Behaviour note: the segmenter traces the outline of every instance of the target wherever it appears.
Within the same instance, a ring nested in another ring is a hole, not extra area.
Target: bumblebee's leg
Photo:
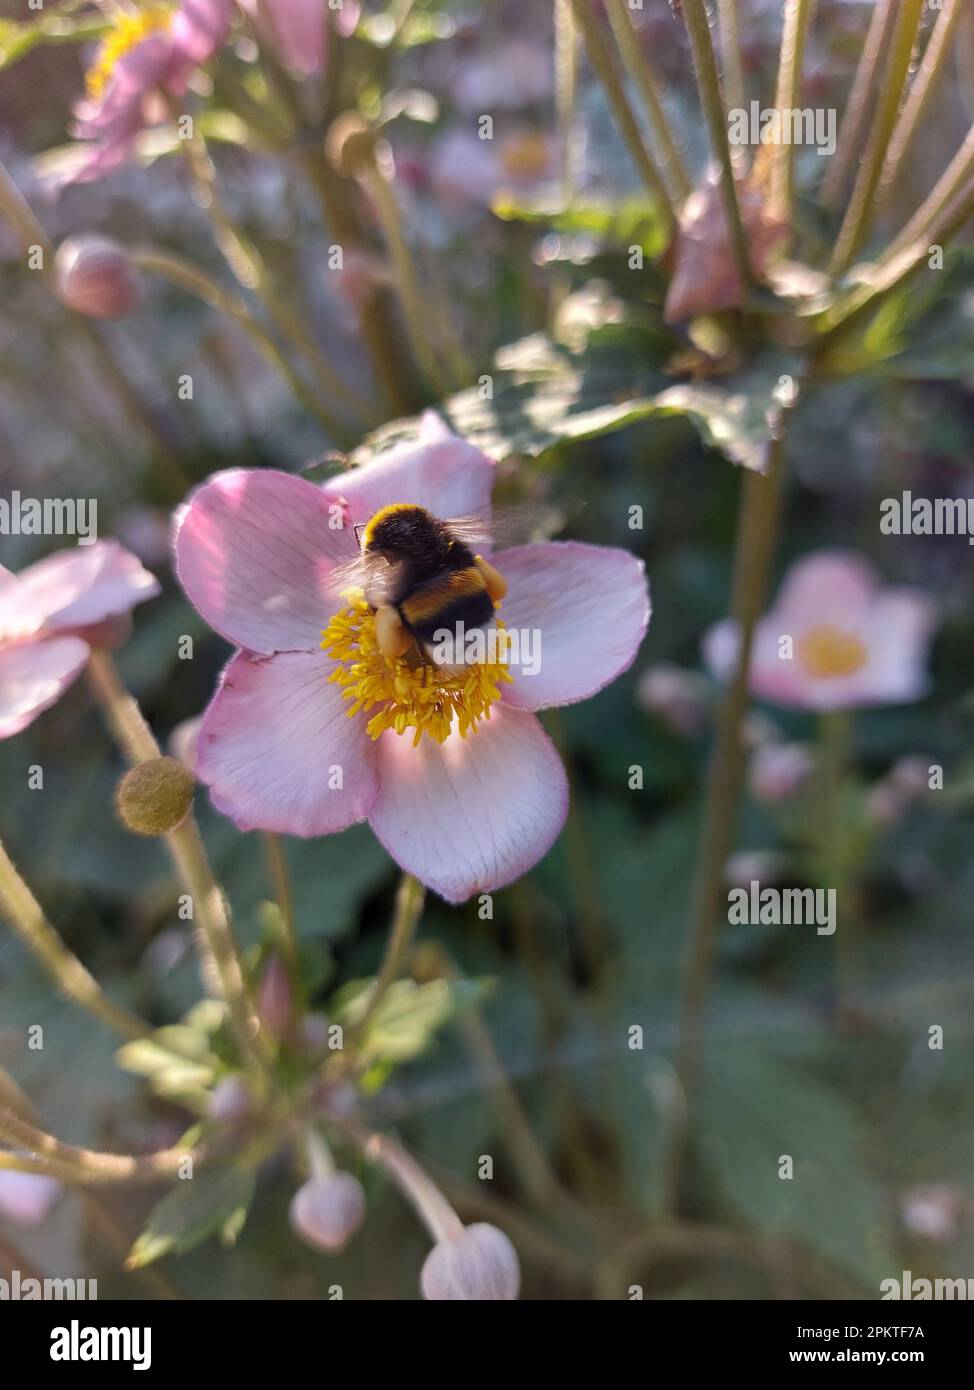
[[[388,660],[393,660],[403,655],[412,644],[413,639],[395,607],[389,604],[384,604],[377,609],[375,617],[375,629],[377,642],[382,653]]]
[[[500,602],[505,596],[507,592],[507,584],[500,572],[480,555],[475,555],[475,564],[484,579],[488,594],[494,603]]]

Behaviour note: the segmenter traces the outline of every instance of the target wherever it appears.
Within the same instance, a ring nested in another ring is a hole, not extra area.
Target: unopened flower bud
[[[709,710],[709,687],[707,681],[699,674],[662,661],[647,670],[640,680],[637,689],[637,701],[644,709],[660,718],[673,730],[685,736],[691,736],[702,731],[706,724]]]
[[[326,139],[326,153],[331,163],[343,174],[352,174],[374,162],[377,136],[365,119],[356,112],[348,111],[338,116],[329,128]]]
[[[256,1003],[257,1013],[266,1031],[276,1039],[282,1038],[288,1031],[291,1023],[293,1010],[293,992],[288,970],[279,955],[274,954],[269,957],[262,971],[257,991]]]
[[[61,1192],[61,1184],[55,1179],[44,1174],[26,1173],[12,1171],[0,1171],[0,1215],[21,1227],[30,1228],[40,1226]]]
[[[119,817],[127,828],[135,833],[148,836],[165,834],[179,826],[188,814],[193,801],[194,779],[184,765],[172,757],[161,756],[137,764],[122,779],[116,791],[116,806]]]
[[[141,282],[136,268],[122,247],[107,238],[87,236],[65,240],[55,256],[55,276],[58,293],[63,302],[76,311],[91,317],[114,318],[125,316],[137,309],[142,297]]]
[[[308,1244],[327,1253],[333,1253],[341,1250],[360,1225],[364,1217],[366,1202],[363,1187],[354,1176],[346,1172],[336,1171],[325,1176],[312,1178],[303,1184],[294,1195],[290,1207],[290,1220],[295,1233]]]
[[[815,759],[810,749],[800,743],[764,743],[756,749],[751,761],[749,772],[749,786],[756,800],[766,804],[775,804],[788,800],[800,790],[815,767]]]
[[[247,1085],[241,1077],[232,1075],[223,1078],[216,1086],[211,1094],[208,1113],[211,1119],[221,1123],[230,1123],[245,1118],[251,1107],[251,1094]]]
[[[511,1301],[518,1297],[520,1282],[520,1266],[514,1246],[502,1231],[488,1223],[475,1223],[436,1244],[427,1257],[421,1272],[421,1287],[424,1298],[431,1301]]]

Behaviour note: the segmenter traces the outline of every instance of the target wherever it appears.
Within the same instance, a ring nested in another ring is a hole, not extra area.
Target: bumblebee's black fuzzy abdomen
[[[455,634],[460,624],[466,632],[484,628],[493,620],[495,609],[479,570],[472,565],[460,570],[448,571],[415,586],[397,605],[399,613],[407,627],[421,643],[428,645],[435,643],[437,633],[445,629]]]

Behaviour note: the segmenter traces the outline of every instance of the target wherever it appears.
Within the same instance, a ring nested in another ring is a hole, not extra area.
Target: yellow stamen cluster
[[[480,720],[490,718],[490,707],[500,696],[500,684],[513,682],[509,671],[499,662],[472,663],[456,671],[432,664],[420,657],[414,645],[404,656],[390,660],[380,650],[376,636],[374,611],[360,594],[351,593],[344,595],[350,606],[336,614],[323,631],[321,647],[339,664],[327,679],[343,687],[343,698],[350,700],[349,717],[378,708],[367,723],[367,732],[374,741],[390,728],[400,735],[413,728],[413,744],[418,746],[424,733],[439,743],[445,742],[455,723],[461,738],[475,730]],[[498,646],[509,641],[498,619]]]
[[[827,679],[843,677],[853,674],[865,665],[868,654],[865,646],[859,638],[830,625],[824,625],[809,630],[799,640],[799,657],[805,668],[813,677]]]
[[[95,102],[101,97],[118,61],[144,39],[169,27],[173,12],[169,6],[154,6],[137,14],[120,14],[116,20],[113,31],[103,40],[92,66],[86,74],[86,88],[88,97]]]

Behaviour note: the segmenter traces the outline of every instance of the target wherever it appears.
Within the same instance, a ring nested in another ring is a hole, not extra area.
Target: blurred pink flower
[[[522,195],[551,181],[557,176],[557,143],[546,131],[532,126],[520,126],[488,139],[481,139],[475,129],[453,128],[440,135],[432,146],[429,158],[429,180],[433,188],[441,197],[459,205],[467,203],[489,206],[496,195],[506,192]]]
[[[0,739],[17,734],[58,699],[85,666],[92,645],[102,645],[111,632],[111,622],[159,592],[158,581],[127,551],[111,540],[56,552],[16,575],[0,567]]]
[[[330,7],[339,33],[349,35],[354,31],[361,11],[358,0],[339,0],[338,5],[329,5],[329,0],[240,0],[241,6],[254,20],[260,35],[273,43],[286,66],[305,75],[322,71],[327,59],[327,38],[326,15]]]
[[[109,173],[128,159],[136,138],[145,126],[166,118],[165,96],[181,96],[193,71],[208,61],[228,37],[233,13],[233,0],[185,0],[178,10],[158,4],[133,14],[121,13],[113,32],[102,42],[86,76],[86,96],[74,109],[76,120],[71,132],[77,139],[93,142],[93,153],[72,176],[73,181],[91,181]]]
[[[41,1174],[5,1170],[0,1172],[0,1216],[26,1228],[38,1227],[44,1220],[62,1192],[61,1184],[54,1178]]]
[[[855,553],[823,550],[797,561],[786,575],[773,608],[756,626],[749,681],[753,693],[774,703],[817,711],[911,702],[922,697],[928,688],[926,664],[937,612],[931,596],[909,587],[883,587],[870,565]],[[732,620],[724,620],[709,631],[704,640],[705,657],[716,676],[724,680],[734,671],[739,647],[738,625]],[[790,637],[791,655],[784,641]]]
[[[774,805],[788,800],[799,792],[815,768],[815,759],[812,749],[803,743],[763,742],[754,750],[749,769],[749,785],[754,798],[760,802]]]
[[[567,810],[567,783],[560,757],[532,711],[582,700],[601,689],[632,664],[649,619],[649,597],[642,563],[624,550],[567,542],[528,543],[495,557],[508,586],[502,616],[509,631],[540,633],[541,659],[533,675],[513,659],[498,679],[483,665],[437,679],[430,704],[428,682],[402,659],[389,663],[365,636],[374,620],[363,600],[356,654],[338,659],[322,652],[322,633],[353,610],[329,585],[333,569],[359,552],[353,529],[391,503],[415,503],[442,517],[486,513],[496,470],[492,460],[427,416],[419,442],[400,446],[320,487],[282,472],[233,470],[217,474],[194,493],[176,521],[177,574],[191,601],[212,627],[239,646],[203,719],[195,767],[217,806],[243,829],[262,828],[307,837],[329,834],[365,818],[395,861],[452,902],[515,880],[545,854],[561,830]],[[337,678],[349,679],[355,660],[385,689],[379,698],[356,687],[352,710]],[[471,682],[484,698],[464,736],[452,722],[454,710],[466,711]],[[416,742],[413,736],[433,708],[446,726]],[[403,735],[388,726],[399,714]]]

